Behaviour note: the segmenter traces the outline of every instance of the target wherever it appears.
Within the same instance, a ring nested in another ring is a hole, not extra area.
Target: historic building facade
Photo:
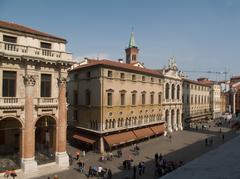
[[[163,86],[164,87],[163,92],[163,118],[165,119],[166,123],[166,127],[168,132],[171,132],[184,129],[183,128],[182,119],[182,105],[183,107],[182,98],[182,74],[178,69],[176,63],[174,56],[173,58],[169,59],[169,63],[167,68],[165,68],[159,72],[163,72],[162,73],[164,77],[164,81]]]
[[[212,118],[211,108],[210,99],[210,89],[211,89],[208,85],[200,83],[201,82],[187,79],[183,79],[183,104],[184,102],[183,109],[184,127],[188,127],[192,124],[190,123],[195,123],[201,121],[206,121]]]
[[[145,139],[154,136],[159,135],[164,133],[164,122],[162,119],[162,105],[163,85],[162,87],[163,78],[162,74],[157,71],[145,68],[138,60],[138,49],[135,45],[134,39],[132,33],[130,40],[129,46],[126,50],[126,64],[121,60],[118,61],[85,59],[80,65],[69,72],[68,90],[69,114],[69,125],[75,127],[75,131],[72,135],[73,139],[91,145],[95,149],[101,152],[112,149],[113,147],[127,143]]]
[[[67,120],[66,97],[66,86],[67,70],[69,67],[73,56],[65,51],[66,40],[61,38],[50,35],[18,24],[0,21],[0,159],[10,160],[21,167],[26,172],[37,171],[37,165],[54,160],[59,166],[66,167],[70,164],[66,150],[66,130]]]

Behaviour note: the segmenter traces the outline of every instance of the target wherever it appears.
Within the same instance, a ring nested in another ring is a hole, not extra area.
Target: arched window
[[[111,129],[112,127],[112,120],[110,118],[108,128]]]
[[[166,83],[165,90],[165,98],[168,99],[169,99],[169,85],[170,84]]]
[[[105,129],[108,129],[108,120],[106,120],[105,123]]]
[[[112,128],[115,128],[115,123],[116,123],[115,119],[113,119],[112,124]]]
[[[172,84],[171,93],[171,99],[175,99],[175,86],[176,85]]]
[[[177,98],[179,101],[180,97],[180,85],[177,85]]]

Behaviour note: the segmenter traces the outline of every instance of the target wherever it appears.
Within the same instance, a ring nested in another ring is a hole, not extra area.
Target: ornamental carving
[[[67,79],[65,77],[61,77],[59,78],[58,79],[58,84],[59,86],[63,85],[67,85],[66,84]]]
[[[24,77],[23,75],[24,83],[25,85],[34,86],[36,82],[36,81],[33,75],[25,75]]]

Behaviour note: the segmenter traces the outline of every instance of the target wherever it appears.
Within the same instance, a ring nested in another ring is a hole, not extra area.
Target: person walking
[[[222,136],[222,141],[224,142],[225,137],[223,133]]]
[[[138,166],[139,174],[141,177],[142,173],[142,165],[140,161]]]
[[[208,139],[206,137],[205,142],[205,146],[208,146]]]
[[[137,168],[135,164],[133,167],[133,179],[136,179],[136,172]]]
[[[112,173],[111,169],[109,169],[107,175],[108,173],[108,179],[112,179]]]
[[[76,153],[76,160],[79,160],[80,154],[80,152],[78,150]]]
[[[158,153],[155,153],[155,160],[156,164],[158,160],[159,155],[158,157]]]
[[[146,173],[145,172],[145,165],[144,161],[141,162],[142,168],[142,174]]]

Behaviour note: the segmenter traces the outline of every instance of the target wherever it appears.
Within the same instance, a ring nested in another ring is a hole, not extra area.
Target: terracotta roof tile
[[[206,84],[202,82],[188,79],[184,78],[183,81],[186,82],[187,82],[199,85],[208,86],[210,85],[208,84]]]
[[[0,20],[0,28],[12,30],[25,33],[30,34],[37,35],[50,38],[62,41],[67,42],[65,39],[51,35],[47,33],[41,32],[37,30],[21,25],[15,23],[3,21]]]
[[[164,76],[159,71],[155,70],[153,70],[145,68],[138,67],[131,64],[122,63],[114,61],[104,59],[100,60],[98,60],[88,59],[88,64],[83,65],[76,67],[69,71],[74,71],[88,67],[96,66],[98,65],[102,65],[108,67],[112,67],[120,69],[129,70],[136,72],[139,72],[151,75],[153,75],[161,77]]]

